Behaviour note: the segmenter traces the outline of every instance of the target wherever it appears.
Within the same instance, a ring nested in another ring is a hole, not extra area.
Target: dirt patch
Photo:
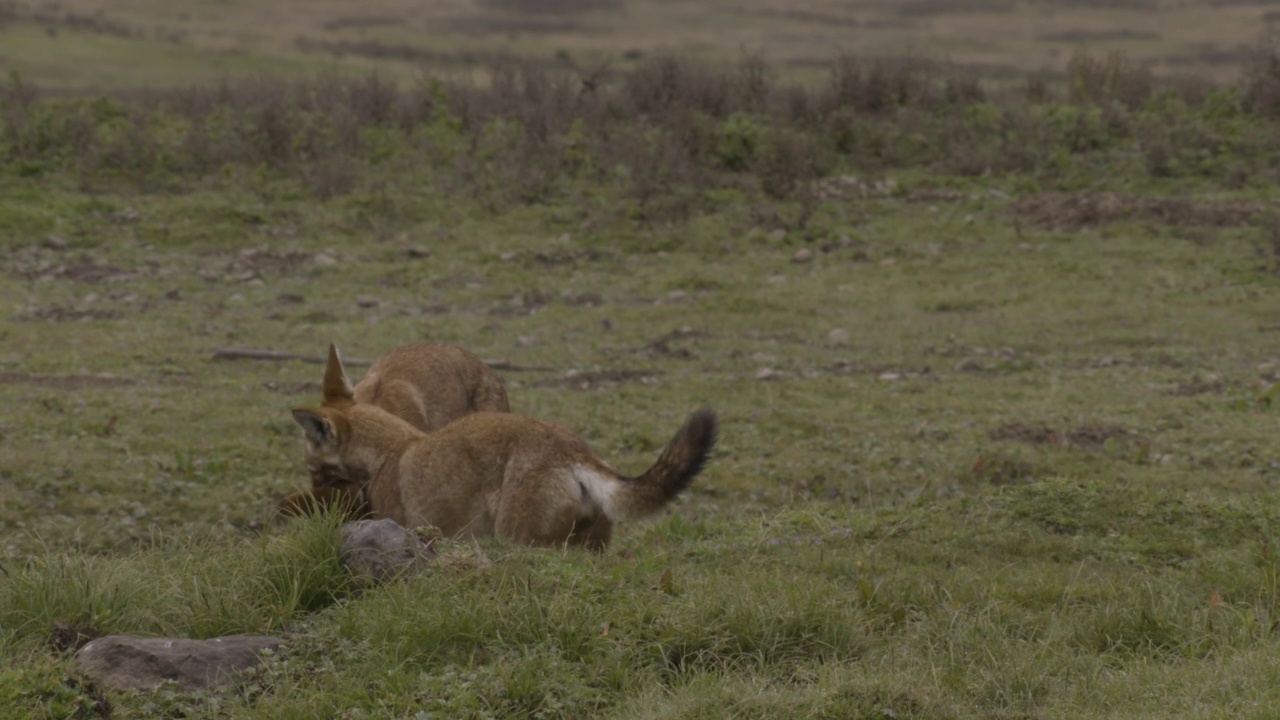
[[[1183,382],[1166,391],[1165,394],[1177,397],[1187,397],[1213,393],[1215,394],[1220,393],[1225,389],[1225,385],[1220,381],[1209,381],[1198,379],[1187,382]]]
[[[531,264],[543,266],[558,266],[569,265],[581,262],[597,262],[605,259],[604,253],[594,249],[566,248],[537,251],[532,253],[528,256]]]
[[[268,391],[293,395],[307,393],[318,395],[322,392],[321,382],[298,382],[284,383],[269,381],[262,386]]]
[[[591,372],[571,372],[562,377],[548,378],[530,383],[532,387],[560,387],[579,390],[590,390],[606,388],[629,383],[656,384],[661,371],[653,370],[611,370]]]
[[[89,387],[121,387],[138,385],[138,381],[133,378],[105,374],[99,375],[45,375],[26,373],[0,373],[0,384],[29,385],[71,390]]]
[[[78,309],[54,305],[41,306],[19,316],[20,320],[35,321],[64,322],[78,322],[108,320],[116,320],[124,317],[124,313],[117,310],[95,309]]]
[[[57,278],[82,283],[116,282],[133,278],[134,273],[115,266],[90,259],[86,259],[61,266],[51,274]]]
[[[557,299],[552,293],[536,290],[531,290],[514,293],[501,304],[490,308],[487,312],[490,316],[511,317],[530,315],[554,303]],[[580,293],[564,290],[558,298],[562,304],[572,307],[599,307],[604,305],[603,296],[592,292]]]
[[[682,327],[667,333],[653,340],[645,346],[644,351],[652,355],[678,359],[696,359],[696,354],[690,349],[683,347],[672,347],[672,343],[684,340],[706,337],[707,333],[687,327]]]
[[[1160,38],[1159,34],[1147,31],[1135,30],[1121,28],[1113,30],[1072,30],[1044,33],[1037,37],[1038,41],[1070,43],[1074,44],[1103,41],[1124,40],[1156,40]]]
[[[1067,431],[1066,436],[1069,443],[1081,447],[1098,448],[1113,440],[1126,441],[1142,441],[1141,436],[1118,425],[1112,424],[1097,424],[1095,425],[1083,425]]]
[[[988,436],[991,440],[1000,441],[1013,441],[1036,445],[1048,445],[1060,444],[1062,440],[1059,433],[1046,425],[1015,422],[999,426],[989,431]]]
[[[264,246],[259,246],[242,250],[220,270],[214,269],[202,270],[198,274],[206,280],[216,280],[247,281],[252,279],[289,274],[295,271],[313,259],[313,254],[299,251],[283,252],[272,250]]]
[[[354,16],[350,17],[341,17],[330,20],[321,25],[324,30],[334,32],[349,29],[356,29],[360,30],[378,27],[393,26],[406,24],[406,18],[393,16]]]
[[[11,275],[24,280],[62,280],[90,284],[127,281],[154,270],[154,265],[126,269],[106,262],[86,253],[77,258],[64,260],[41,248],[27,248],[12,254],[6,261]]]
[[[1073,231],[1106,223],[1135,220],[1174,226],[1234,227],[1252,224],[1254,216],[1274,207],[1274,203],[1251,200],[1199,200],[1129,196],[1112,193],[1042,193],[1020,197],[1012,205],[1013,212],[1040,227],[1062,231]]]
[[[1143,436],[1116,424],[1086,424],[1063,430],[1056,429],[1044,423],[1032,423],[1014,422],[1004,424],[990,430],[988,436],[990,440],[1020,442],[1032,445],[1069,446],[1094,449],[1103,447],[1107,442],[1113,440],[1145,443]]]

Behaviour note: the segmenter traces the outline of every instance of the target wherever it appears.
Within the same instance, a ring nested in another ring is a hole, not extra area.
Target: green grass
[[[1276,121],[1246,107],[1228,91],[1204,104],[1124,110],[1116,97],[1100,101],[1117,125],[1092,125],[1093,103],[1039,105],[1026,117],[1035,154],[1062,160],[977,174],[948,173],[937,146],[870,169],[857,152],[835,153],[827,177],[853,173],[882,190],[823,199],[764,191],[759,164],[725,170],[722,156],[697,156],[705,175],[644,194],[620,179],[633,169],[605,140],[617,126],[556,128],[548,146],[590,153],[605,173],[554,171],[541,197],[513,197],[509,182],[538,165],[501,119],[467,127],[443,110],[405,131],[366,126],[354,153],[313,145],[352,164],[352,183],[329,193],[306,156],[247,161],[234,145],[217,165],[186,164],[178,114],[134,125],[136,103],[0,105],[31,132],[0,135],[11,162],[0,174],[0,667],[0,713],[13,717],[193,717],[771,717],[1062,718],[1267,717],[1277,698],[1276,430],[1280,283],[1265,202],[1275,194],[1275,174],[1261,169],[1240,183],[1217,171],[1271,158]],[[275,500],[305,484],[300,437],[287,410],[317,401],[319,365],[213,360],[214,349],[237,344],[320,355],[331,340],[354,358],[420,339],[454,342],[527,369],[503,371],[514,409],[572,427],[624,473],[643,470],[690,411],[706,404],[720,413],[722,442],[703,476],[659,519],[622,525],[608,554],[520,549],[499,541],[441,544],[447,561],[418,578],[357,592],[338,569],[332,520],[272,521]],[[72,675],[70,649],[88,637],[119,632],[207,637],[240,631],[280,634],[286,648],[233,689],[218,694],[105,694]],[[1133,150],[1155,119],[1198,129],[1180,167],[1152,167]],[[910,108],[851,114],[864,130],[885,130],[904,118],[944,139],[948,110]],[[88,127],[91,152],[160,149],[134,173],[111,174],[74,149]],[[773,131],[776,118],[711,119],[703,128]],[[253,138],[262,104],[223,117]],[[1069,117],[1071,132],[1040,136],[1037,115]],[[1265,212],[1227,217],[1209,209],[1253,202]],[[1110,202],[1119,210],[1081,221],[1080,206]],[[975,129],[980,145],[1010,128]],[[472,167],[446,154],[493,157]],[[1151,211],[1159,199],[1193,212]]]
[[[37,667],[20,673],[34,691],[62,656],[38,649],[56,630],[53,619],[88,632],[124,631],[202,636],[235,631],[270,631],[285,617],[289,647],[236,693],[217,696],[110,696],[118,711],[144,713],[178,702],[216,716],[277,717],[362,709],[379,714],[506,715],[680,717],[730,713],[762,718],[791,711],[814,717],[874,717],[889,710],[909,717],[1072,716],[1232,716],[1276,702],[1272,662],[1259,660],[1275,650],[1276,570],[1268,535],[1280,508],[1269,498],[1222,501],[1129,484],[1049,478],[960,500],[912,503],[875,511],[842,504],[803,503],[771,513],[690,521],[677,515],[633,529],[609,556],[526,550],[495,542],[442,548],[447,554],[486,555],[489,562],[440,568],[421,577],[349,597],[330,571],[306,578],[287,568],[320,568],[333,561],[334,526],[323,519],[295,523],[278,539],[238,542],[224,549],[176,543],[122,556],[40,561],[12,573],[1,597],[9,658],[38,658]],[[328,600],[308,605],[281,588],[310,586]],[[151,580],[145,591],[125,589],[142,572]]]

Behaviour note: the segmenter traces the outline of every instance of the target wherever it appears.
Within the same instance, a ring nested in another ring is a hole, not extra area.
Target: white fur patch
[[[581,502],[584,517],[595,515],[597,511],[603,511],[604,515],[614,519],[618,518],[615,496],[619,489],[619,483],[616,478],[593,468],[579,465],[574,467],[571,471],[571,476],[573,480],[584,493]]]

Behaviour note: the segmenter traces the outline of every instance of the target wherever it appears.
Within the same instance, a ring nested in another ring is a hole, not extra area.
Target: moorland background
[[[1268,718],[1280,704],[1276,529],[1280,417],[1280,51],[1266,2],[663,2],[658,0],[410,3],[137,2],[0,3],[0,509],[0,713],[13,717],[439,717]],[[287,409],[317,400],[319,365],[217,358],[219,348],[250,347],[319,356],[331,340],[356,359],[420,338],[461,344],[496,362],[516,410],[568,425],[625,472],[644,469],[690,410],[708,404],[721,414],[721,444],[709,468],[667,514],[621,527],[608,554],[530,550],[495,542],[442,544],[454,561],[416,579],[362,592],[349,586],[337,562],[333,520],[274,521],[274,500],[304,484],[301,441]],[[74,674],[70,654],[91,637],[120,632],[208,637],[250,631],[285,636],[287,649],[233,689],[215,694],[113,694]]]

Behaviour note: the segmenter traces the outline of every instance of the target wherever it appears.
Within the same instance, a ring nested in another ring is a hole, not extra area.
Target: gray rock
[[[341,548],[341,563],[352,575],[361,580],[383,583],[401,576],[421,572],[435,555],[433,543],[424,541],[416,532],[402,527],[392,520],[384,518],[376,520],[366,519],[344,524],[341,529],[343,540]]]
[[[262,652],[276,649],[283,642],[277,638],[262,636],[239,635],[203,640],[122,635],[111,635],[88,642],[74,655],[74,663],[83,674],[103,686],[118,690],[154,690],[164,681],[173,680],[182,691],[204,690],[226,684],[239,672],[255,667],[262,661]]]

